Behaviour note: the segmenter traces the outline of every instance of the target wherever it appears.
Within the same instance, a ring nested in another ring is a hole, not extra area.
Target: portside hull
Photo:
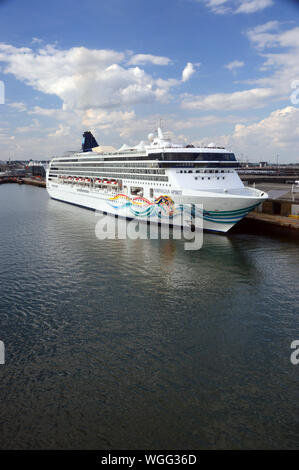
[[[160,207],[155,203],[144,198],[136,198],[129,197],[123,194],[109,193],[64,185],[51,183],[47,182],[47,189],[51,198],[97,211],[104,212],[112,215],[134,219],[146,222],[150,220],[156,223],[162,223],[170,224],[174,226],[181,226],[191,224],[179,214],[184,204],[190,204],[190,199],[184,197],[174,201],[174,210],[169,212],[169,206],[161,205]],[[192,198],[193,203],[200,205],[199,209],[195,206],[195,214],[203,219],[202,224],[204,230],[220,232],[227,232],[251,210],[257,205],[256,201],[252,198],[235,199],[223,198],[201,198]]]

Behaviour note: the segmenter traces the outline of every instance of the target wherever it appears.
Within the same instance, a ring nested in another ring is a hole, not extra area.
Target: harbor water
[[[203,248],[197,251],[185,251],[182,240],[99,240],[95,234],[97,218],[93,212],[49,199],[46,189],[15,184],[0,186],[0,286],[0,339],[5,345],[5,364],[0,366],[0,448],[6,449],[298,449],[299,413],[298,404],[299,366],[290,362],[292,340],[299,340],[298,281],[299,245],[294,241],[273,237],[234,233],[228,235],[204,234]]]

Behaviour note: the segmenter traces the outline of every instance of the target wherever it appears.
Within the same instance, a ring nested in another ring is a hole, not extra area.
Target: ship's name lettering
[[[172,190],[171,193],[177,195],[182,195],[182,191],[180,190]]]

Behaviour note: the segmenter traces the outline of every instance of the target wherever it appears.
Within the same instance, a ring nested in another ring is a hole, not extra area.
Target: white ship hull
[[[50,197],[56,200],[76,205],[116,216],[128,218],[146,222],[150,221],[155,223],[168,224],[175,226],[190,225],[190,218],[182,216],[180,212],[183,206],[189,208],[191,204],[195,206],[196,215],[203,218],[201,224],[204,230],[220,232],[227,232],[238,222],[259,204],[263,199],[249,189],[244,189],[242,195],[241,191],[230,194],[224,194],[208,192],[200,192],[190,191],[183,194],[178,197],[172,194],[164,194],[173,200],[173,210],[170,215],[160,210],[155,202],[156,198],[151,200],[146,198],[130,197],[122,193],[115,191],[103,191],[99,189],[87,187],[83,188],[75,184],[71,185],[67,184],[57,184],[47,181],[47,189]]]

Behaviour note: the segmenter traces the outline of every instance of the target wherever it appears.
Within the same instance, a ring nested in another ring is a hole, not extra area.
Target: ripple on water
[[[95,235],[96,217],[92,212],[49,200],[46,191],[28,186],[1,185],[0,228],[1,338],[6,344],[6,365],[0,369],[1,387],[1,448],[169,448],[298,448],[298,376],[296,368],[290,364],[290,342],[298,336],[298,309],[297,269],[299,257],[298,244],[250,235],[221,236],[205,234],[203,248],[197,252],[184,251],[181,240],[98,240]]]

